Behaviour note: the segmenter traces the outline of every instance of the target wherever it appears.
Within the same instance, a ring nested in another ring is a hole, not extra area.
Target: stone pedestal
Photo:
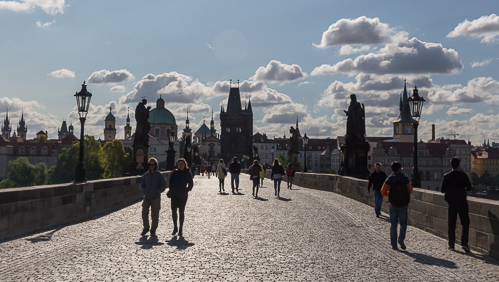
[[[294,151],[288,151],[288,163],[291,163],[295,169],[297,169],[299,168],[298,163],[298,157],[299,153]]]
[[[133,149],[133,151],[132,162],[130,163],[129,172],[130,175],[139,175],[145,173],[148,167],[147,163],[148,161],[148,151],[149,145],[137,144],[136,145],[132,145]],[[137,154],[141,149],[144,154],[143,159],[142,161],[138,160],[137,159]]]
[[[367,168],[367,162],[368,154],[370,146],[368,142],[361,142],[363,143],[343,144],[340,146],[343,154],[343,158],[341,164],[339,175],[350,176],[363,179],[368,179],[369,175],[369,171]]]

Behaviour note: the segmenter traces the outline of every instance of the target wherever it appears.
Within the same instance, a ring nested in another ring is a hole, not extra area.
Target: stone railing
[[[96,180],[74,185],[70,183],[66,184],[40,186],[4,189],[0,189],[0,241],[21,235],[49,229],[61,225],[68,224],[91,218],[97,215],[115,210],[136,202],[142,198],[142,193],[140,189],[141,176],[131,176],[119,178]],[[162,172],[168,180],[170,172]]]
[[[471,248],[499,259],[499,201],[492,200],[474,197],[468,197],[469,212],[471,221],[470,226],[469,243]],[[443,238],[447,238],[447,219],[448,215],[447,208],[448,206],[444,199],[444,195],[440,192],[427,190],[419,188],[414,188],[409,207],[409,224],[434,234]],[[293,183],[299,186],[314,189],[334,192],[356,200],[370,206],[374,206],[373,192],[368,193],[367,190],[368,181],[354,178],[330,174],[302,173],[296,173],[294,179]],[[460,240],[460,236],[462,228],[458,219],[458,227],[456,231],[456,239],[458,244]],[[388,214],[388,207],[387,198],[384,196],[384,202],[381,209]],[[270,172],[267,170],[266,177],[270,178]],[[287,181],[287,176],[284,176],[283,182]]]

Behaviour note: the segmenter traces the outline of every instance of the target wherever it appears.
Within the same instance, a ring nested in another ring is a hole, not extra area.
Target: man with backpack
[[[469,179],[465,172],[460,171],[460,159],[454,156],[451,160],[452,171],[445,174],[441,186],[441,192],[445,194],[445,199],[448,203],[448,242],[450,250],[454,251],[455,239],[455,234],[457,215],[459,214],[462,227],[461,244],[463,250],[467,253],[471,253],[468,243],[470,219],[469,218],[469,213],[467,201],[467,191],[471,191],[472,187]]]
[[[390,222],[391,223],[390,234],[391,245],[393,250],[398,250],[397,243],[398,242],[402,250],[406,249],[404,241],[405,239],[408,221],[408,205],[410,201],[410,194],[412,194],[413,188],[409,180],[402,172],[402,168],[399,162],[396,161],[391,163],[391,168],[393,172],[385,181],[382,187],[381,192],[384,196],[388,197]],[[400,222],[400,233],[397,241],[397,230],[398,222]]]

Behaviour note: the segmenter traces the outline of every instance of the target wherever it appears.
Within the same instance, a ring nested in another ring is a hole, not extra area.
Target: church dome
[[[148,118],[149,123],[154,124],[176,124],[176,121],[174,116],[170,111],[165,108],[156,108],[152,110],[151,110],[149,114],[149,120]]]
[[[110,112],[106,117],[105,120],[108,121],[115,121],[115,119],[116,119],[114,115]]]

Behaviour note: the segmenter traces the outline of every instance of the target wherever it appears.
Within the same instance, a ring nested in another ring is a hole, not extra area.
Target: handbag
[[[221,167],[222,171],[225,176],[227,176],[227,170],[223,167]]]

